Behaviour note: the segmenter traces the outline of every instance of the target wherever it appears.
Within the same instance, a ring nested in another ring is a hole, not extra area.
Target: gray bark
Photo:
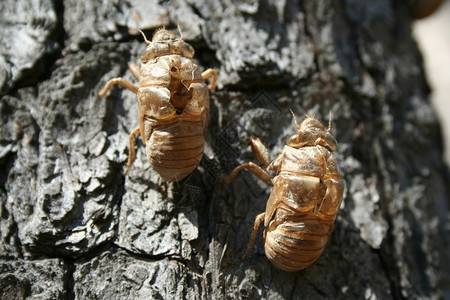
[[[0,110],[0,298],[9,299],[181,299],[218,299],[229,298],[272,299],[337,298],[341,299],[438,298],[450,297],[448,204],[450,180],[442,159],[442,144],[439,126],[428,101],[428,91],[420,56],[410,31],[412,12],[406,1],[206,1],[177,0],[169,1],[130,1],[25,0],[0,2],[0,87],[2,92]],[[275,269],[265,257],[261,229],[254,249],[242,264],[240,258],[245,251],[255,216],[264,210],[271,188],[247,172],[242,172],[231,185],[221,186],[216,181],[240,163],[255,159],[244,142],[251,135],[260,137],[275,158],[295,128],[289,108],[299,116],[313,114],[326,123],[331,111],[333,132],[340,144],[337,153],[347,185],[344,201],[325,252],[313,266],[293,274]],[[164,183],[148,164],[142,143],[137,142],[137,158],[127,177],[122,174],[128,151],[128,133],[138,125],[135,94],[115,87],[106,99],[96,95],[106,80],[120,76],[133,81],[126,64],[137,60],[145,45],[135,29],[142,28],[149,34],[163,24],[174,30],[179,22],[185,38],[196,50],[196,58],[203,69],[214,67],[219,70],[219,88],[211,96],[211,118],[204,158],[191,176],[179,183]]]

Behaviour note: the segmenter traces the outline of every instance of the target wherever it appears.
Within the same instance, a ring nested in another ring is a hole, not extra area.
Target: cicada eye
[[[183,45],[181,47],[181,52],[185,57],[192,58],[194,57],[195,51],[193,47],[187,43],[183,43]]]
[[[287,138],[286,143],[287,145],[291,147],[295,147],[299,145],[299,137],[298,133],[295,133],[291,135]]]
[[[170,52],[170,48],[168,44],[164,42],[159,42],[155,43],[151,42],[141,53],[141,56],[140,56],[142,63],[145,63],[154,59],[157,57],[169,54]]]
[[[141,52],[140,57],[142,62],[144,63],[148,61],[152,60],[153,53],[152,51],[148,49],[148,47],[146,48]]]

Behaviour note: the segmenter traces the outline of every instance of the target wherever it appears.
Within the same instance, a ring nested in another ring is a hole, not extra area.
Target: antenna
[[[290,110],[291,114],[292,114],[294,119],[295,125],[297,128],[298,129],[300,129],[300,127],[297,122],[295,115],[292,110],[291,108]]]
[[[331,132],[331,125],[332,113],[330,109],[329,116],[329,122],[327,132]]]
[[[183,35],[179,24],[177,21],[177,27],[179,31],[180,35],[180,40],[183,40]]]
[[[150,44],[151,42],[147,40],[147,39],[143,31],[139,29],[138,30],[142,35],[146,43],[146,44]]]

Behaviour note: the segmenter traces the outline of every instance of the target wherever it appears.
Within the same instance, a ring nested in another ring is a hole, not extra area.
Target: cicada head
[[[152,42],[166,42],[175,41],[177,38],[176,34],[173,32],[164,28],[159,28],[154,34],[152,40]]]
[[[291,147],[295,148],[299,148],[307,146],[315,146],[320,145],[328,149],[333,152],[337,149],[337,143],[336,139],[332,136],[330,132],[331,128],[326,129],[320,121],[316,119],[312,116],[308,116],[304,119],[300,125],[298,125],[294,115],[294,121],[298,131],[287,138],[286,144]]]
[[[151,42],[146,39],[145,35],[141,32],[143,35],[145,40],[148,45],[141,54],[140,58],[143,64],[154,59],[160,56],[176,54],[189,58],[193,57],[195,52],[192,46],[184,41],[182,35],[179,39],[174,32],[162,28],[155,32]]]

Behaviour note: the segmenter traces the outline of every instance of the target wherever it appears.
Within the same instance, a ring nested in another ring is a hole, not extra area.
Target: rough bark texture
[[[411,11],[407,1],[276,1],[131,0],[127,1],[23,0],[0,2],[0,86],[2,91],[0,110],[0,298],[11,299],[115,299],[183,298],[198,299],[248,298],[252,299],[385,298],[450,297],[448,204],[450,180],[443,162],[440,128],[427,100],[428,89],[423,73],[420,55],[410,33]],[[310,113],[327,123],[330,110],[334,134],[340,143],[337,153],[348,187],[328,246],[318,262],[304,271],[289,273],[275,269],[264,256],[261,229],[255,248],[242,264],[239,258],[245,251],[255,216],[263,211],[271,188],[245,171],[231,185],[221,186],[216,181],[239,163],[254,159],[244,142],[251,135],[260,137],[275,157],[295,128],[289,108],[299,116]],[[196,48],[196,59],[203,68],[214,67],[219,70],[219,88],[211,97],[211,118],[204,158],[192,175],[180,183],[164,183],[150,167],[141,142],[137,142],[137,159],[127,178],[122,174],[128,151],[128,133],[137,126],[136,96],[130,92],[116,87],[106,99],[96,95],[106,80],[121,76],[133,81],[126,64],[137,60],[145,45],[135,29],[142,28],[149,34],[161,24],[174,29],[179,22],[186,40]]]

